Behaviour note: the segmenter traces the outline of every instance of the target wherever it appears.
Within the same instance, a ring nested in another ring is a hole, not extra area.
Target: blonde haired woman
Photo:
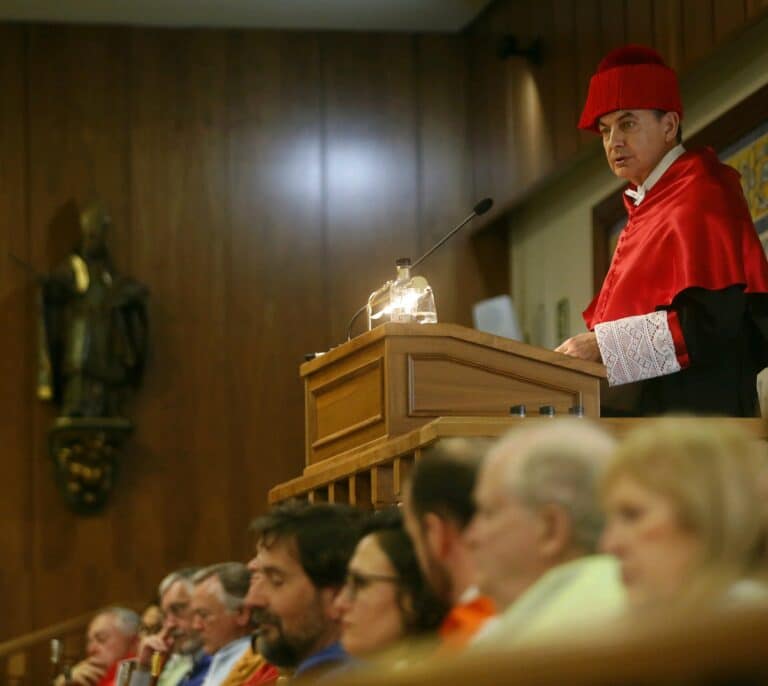
[[[716,419],[668,418],[650,422],[628,435],[621,445],[603,480],[602,491],[607,518],[602,540],[602,549],[620,559],[623,581],[633,606],[666,605],[675,600],[696,600],[704,593],[713,593],[723,598],[768,597],[765,586],[753,580],[764,572],[766,560],[766,461],[763,445],[731,424]]]

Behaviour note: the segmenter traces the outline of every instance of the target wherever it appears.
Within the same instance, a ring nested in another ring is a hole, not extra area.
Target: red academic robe
[[[765,342],[768,337],[768,264],[748,210],[736,170],[721,163],[709,148],[685,153],[671,165],[637,207],[625,196],[629,220],[621,235],[603,288],[583,314],[589,330],[597,330],[603,358],[614,383],[638,382],[634,414],[653,414],[674,410],[736,415],[753,415],[755,402],[754,377],[766,361]]]

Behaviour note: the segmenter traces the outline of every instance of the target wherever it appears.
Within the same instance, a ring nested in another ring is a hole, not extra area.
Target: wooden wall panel
[[[154,508],[163,507],[162,529],[146,542],[146,554],[157,566],[181,559],[207,561],[231,555],[243,533],[229,526],[229,511],[241,513],[245,503],[234,485],[238,483],[237,466],[240,462],[227,421],[235,371],[228,347],[230,327],[237,325],[228,317],[230,284],[229,259],[233,249],[229,222],[227,74],[227,34],[219,31],[132,31],[131,42],[131,204],[135,209],[133,241],[135,276],[152,287],[150,312],[154,349],[137,421],[136,443],[143,448],[135,460],[139,485],[155,507],[136,507],[129,523],[137,530],[151,530]],[[183,474],[187,485],[180,497],[168,493],[168,485],[177,474]],[[194,524],[181,538],[191,508]],[[226,507],[211,505],[218,499],[228,503]],[[153,474],[156,464],[163,471]]]
[[[551,11],[553,15],[553,33],[551,39],[544,38],[546,59],[552,59],[555,65],[555,73],[550,86],[557,94],[557,102],[553,105],[555,109],[553,138],[555,142],[555,158],[558,163],[563,163],[573,157],[579,146],[579,135],[574,125],[578,120],[581,105],[579,101],[577,48],[575,27],[575,10],[574,3],[561,0],[553,0]]]
[[[602,57],[609,51],[630,41],[629,35],[635,33],[635,27],[629,26],[628,19],[631,13],[635,12],[637,5],[626,0],[621,1],[613,0],[601,0],[599,8],[600,20],[599,32],[601,45],[600,53]]]
[[[725,41],[738,39],[739,31],[768,11],[764,0],[543,0],[533,3],[522,0],[496,0],[469,29],[470,94],[473,166],[475,179],[494,189],[498,210],[484,222],[505,231],[498,219],[506,214],[535,186],[599,143],[593,135],[580,132],[575,128],[586,97],[589,80],[600,60],[609,50],[631,41],[648,44],[660,51],[670,65],[683,74],[711,54]],[[516,56],[501,64],[492,49],[503,34],[512,34],[525,46],[536,35],[543,41],[543,64],[535,66]],[[540,108],[539,115],[518,129],[514,113]],[[537,84],[536,90],[526,88],[532,77]]]
[[[29,52],[28,67],[28,190],[29,214],[27,228],[31,248],[29,257],[38,270],[47,272],[63,259],[79,237],[76,205],[98,195],[109,203],[115,222],[114,245],[124,243],[121,237],[126,230],[126,72],[124,32],[116,29],[35,26],[28,29]],[[82,598],[92,598],[98,603],[111,596],[111,588],[122,588],[133,572],[117,564],[113,534],[114,517],[108,515],[75,521],[55,491],[46,446],[46,432],[53,417],[53,410],[30,397],[28,407],[32,414],[34,433],[29,447],[34,466],[33,482],[36,495],[33,521],[34,617],[39,624],[43,617],[62,618],[82,613]],[[117,268],[125,268],[122,254],[116,254]],[[33,350],[34,338],[26,343]]]
[[[418,236],[417,122],[415,109],[416,71],[413,59],[415,39],[409,36],[357,35],[339,41],[339,35],[327,34],[321,41],[323,72],[325,149],[324,153],[325,217],[329,256],[326,264],[332,340],[336,344],[345,340],[346,323],[377,287],[394,276],[396,258],[416,254],[422,242]]]
[[[577,108],[576,115],[571,126],[575,126],[586,99],[590,79],[603,55],[601,51],[603,42],[596,27],[600,26],[600,4],[598,0],[577,0],[575,12],[576,52],[576,102]],[[594,143],[594,133],[579,131],[579,141],[581,146],[588,146]]]
[[[653,5],[654,29],[654,45],[665,57],[671,67],[678,71],[684,66],[683,45],[684,38],[682,29],[683,13],[682,0],[654,0]]]
[[[262,510],[269,485],[295,477],[304,465],[303,387],[298,376],[298,367],[305,353],[325,350],[332,344],[326,278],[331,247],[326,244],[324,212],[322,86],[319,36],[306,34],[265,33],[258,42],[245,31],[234,35],[229,52],[230,166],[231,221],[232,241],[237,248],[230,256],[230,317],[232,321],[228,351],[231,357],[234,398],[228,419],[245,482],[244,500],[248,505],[247,518]]]
[[[768,9],[768,0],[745,0],[746,4],[746,9],[748,17],[752,18],[760,15]]]
[[[0,394],[0,450],[3,466],[2,481],[6,485],[0,498],[0,545],[3,551],[3,563],[0,567],[0,595],[3,599],[3,635],[8,636],[27,628],[26,619],[31,616],[33,580],[28,572],[32,567],[32,539],[27,528],[34,519],[33,473],[35,460],[28,447],[32,433],[29,397],[34,391],[33,350],[28,341],[35,331],[32,314],[34,277],[12,259],[11,255],[27,263],[30,259],[28,235],[26,231],[26,147],[27,139],[25,66],[26,44],[24,33],[6,26],[0,28],[0,80],[3,84],[3,96],[0,100],[0,332],[0,376],[3,390]]]
[[[728,37],[747,21],[747,9],[745,3],[737,0],[714,0],[714,13],[713,17],[714,31],[714,39],[718,42]]]
[[[471,157],[469,134],[467,43],[463,37],[443,36],[423,36],[418,39],[416,60],[417,70],[417,117],[419,199],[419,225],[423,227],[418,253],[423,253],[470,213],[471,209],[486,191],[482,188],[473,188],[470,163]],[[471,326],[470,306],[478,299],[478,290],[483,288],[478,272],[480,268],[471,250],[472,228],[471,223],[425,261],[419,272],[427,278],[434,290],[439,319],[453,317],[453,322]]]
[[[417,255],[466,213],[474,201],[468,132],[466,43],[462,37],[402,36],[15,25],[3,28],[0,64],[7,92],[0,106],[0,246],[47,272],[73,248],[78,234],[77,205],[96,195],[110,205],[116,225],[109,243],[118,268],[150,286],[151,351],[145,384],[128,409],[138,428],[126,450],[116,492],[103,514],[83,519],[68,513],[54,487],[45,442],[54,411],[33,398],[34,290],[25,273],[6,261],[0,268],[3,324],[16,334],[0,346],[10,395],[3,394],[0,421],[8,478],[3,495],[3,544],[15,559],[0,575],[0,591],[13,583],[12,621],[2,623],[0,638],[51,623],[112,601],[145,599],[165,572],[178,565],[247,557],[249,518],[265,509],[267,489],[298,474],[303,464],[303,390],[297,372],[304,352],[324,350],[341,340],[348,318],[374,288],[392,275],[396,256]],[[439,295],[442,320],[468,323],[470,302],[486,293],[466,234],[428,265]],[[457,287],[459,272],[469,285]]]
[[[554,160],[558,159],[563,153],[558,146],[558,142],[554,133],[557,129],[558,103],[561,96],[553,85],[557,78],[558,72],[558,65],[552,45],[546,46],[542,62],[532,72],[535,86],[539,96],[538,100],[539,106],[537,115],[539,122],[540,134],[536,143],[548,149],[550,158]],[[554,0],[542,0],[533,4],[531,8],[531,26],[533,35],[553,35],[555,31],[555,18],[552,9]],[[540,153],[536,156],[542,160],[545,156]]]
[[[639,2],[631,0],[625,0],[626,28],[626,42],[647,45],[653,45],[655,41],[654,20],[655,8],[653,2]]]
[[[682,0],[683,16],[682,24],[683,32],[683,69],[689,68],[708,54],[714,43],[714,13],[713,0]]]
[[[0,572],[0,592],[14,585],[0,639],[77,614],[108,601],[144,598],[169,567],[248,556],[246,526],[251,516],[266,508],[266,489],[299,473],[302,465],[302,391],[296,373],[303,352],[323,350],[343,339],[347,320],[379,284],[392,276],[395,257],[420,254],[486,195],[494,196],[493,232],[464,232],[427,263],[423,271],[436,288],[441,321],[469,323],[471,302],[508,289],[505,209],[581,153],[575,126],[589,74],[604,51],[626,38],[648,35],[676,67],[688,67],[739,29],[739,10],[708,0],[697,16],[690,0],[544,0],[495,2],[463,37],[6,25],[0,28],[0,70],[5,88],[0,110],[0,246],[47,272],[72,248],[77,236],[77,204],[96,194],[110,205],[116,224],[110,243],[118,267],[149,285],[153,349],[144,387],[129,408],[137,426],[113,500],[102,515],[86,519],[69,514],[54,487],[44,439],[54,412],[34,399],[34,290],[22,271],[0,259],[0,310],[5,332],[0,350],[7,393],[0,398],[0,427],[6,476],[0,494],[3,544],[14,560]],[[545,61],[537,67],[497,58],[499,39],[511,32],[524,44],[541,35]],[[754,21],[768,9],[763,0],[746,0],[743,21]]]
[[[518,159],[507,157],[510,122],[508,116],[509,92],[505,64],[498,57],[500,41],[509,28],[509,11],[512,5],[504,4],[498,10],[494,9],[470,36],[470,57],[469,106],[472,153],[475,161],[473,166],[474,184],[477,194],[492,196],[497,202],[487,218],[498,216],[499,208],[498,199],[506,196],[515,176],[519,172]]]

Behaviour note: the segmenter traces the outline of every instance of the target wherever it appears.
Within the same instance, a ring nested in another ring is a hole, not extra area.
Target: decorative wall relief
[[[112,264],[106,245],[106,236],[112,223],[109,215],[99,203],[89,203],[80,214],[81,239],[71,254],[51,273],[42,277],[39,295],[38,396],[57,405],[58,416],[49,432],[49,450],[54,463],[56,479],[68,505],[78,513],[92,513],[102,509],[115,482],[119,465],[120,448],[133,429],[133,424],[124,415],[124,405],[130,391],[138,387],[142,378],[148,343],[147,288],[136,281],[117,273]]]

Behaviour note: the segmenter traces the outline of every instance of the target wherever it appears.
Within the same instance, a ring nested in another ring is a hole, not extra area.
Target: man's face
[[[670,149],[676,145],[677,128],[674,124],[679,121],[676,113],[668,112],[659,118],[654,110],[618,110],[602,117],[597,121],[607,159],[612,172],[617,176],[638,185],[642,183]]]
[[[244,607],[237,610],[230,610],[224,602],[224,591],[217,576],[213,576],[206,579],[194,587],[191,600],[192,618],[192,628],[198,632],[202,641],[204,651],[208,654],[212,655],[227,644],[246,634],[246,629],[248,625],[248,614]]]
[[[269,547],[259,544],[256,557],[249,562],[248,567],[252,573],[251,585],[245,601],[251,612],[252,623],[257,627],[259,652],[270,662],[280,667],[294,667],[314,653],[338,639],[340,632],[339,612],[333,605],[335,594],[331,589],[317,589],[305,572],[299,561],[294,541],[276,540]]]
[[[188,584],[182,579],[172,584],[163,595],[161,601],[161,606],[164,616],[163,629],[170,628],[170,634],[174,641],[173,647],[174,651],[184,654],[194,654],[201,646],[201,639],[199,633],[192,628],[193,616],[191,608],[191,596]]]
[[[538,514],[510,492],[510,488],[505,483],[505,466],[502,460],[496,459],[485,464],[481,469],[475,489],[476,513],[465,533],[466,539],[476,563],[479,588],[495,601],[500,610],[512,603],[540,575],[544,562],[540,557],[539,544],[542,524]]]
[[[403,519],[405,529],[412,542],[422,573],[436,596],[446,602],[450,603],[452,594],[452,583],[450,575],[446,567],[440,561],[438,554],[431,544],[430,537],[426,535],[424,520],[418,518],[411,505],[409,491],[406,491],[403,501]]]
[[[136,647],[136,637],[124,634],[119,627],[116,617],[109,613],[103,613],[96,616],[89,626],[87,633],[87,654],[91,660],[107,668],[119,660],[129,655]]]

